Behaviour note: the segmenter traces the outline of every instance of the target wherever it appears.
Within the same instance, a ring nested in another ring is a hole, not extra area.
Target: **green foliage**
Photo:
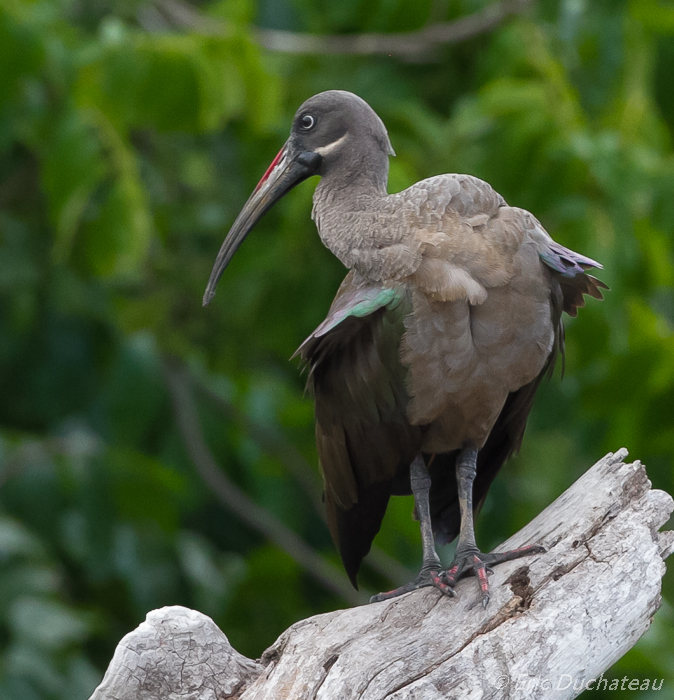
[[[674,22],[671,5],[663,0],[541,0],[529,14],[417,63],[384,56],[308,56],[265,53],[256,45],[253,24],[301,32],[401,32],[475,12],[486,4],[364,0],[215,0],[186,7],[189,27],[144,0],[8,0],[0,5],[0,575],[0,699],[86,699],[98,681],[118,640],[153,608],[178,602],[211,614],[242,653],[257,657],[292,621],[345,604],[223,507],[197,474],[177,429],[164,374],[165,357],[179,357],[212,394],[196,394],[206,441],[229,478],[332,562],[337,561],[327,530],[287,462],[311,464],[317,481],[311,400],[302,394],[304,379],[287,359],[323,318],[345,271],[322,247],[310,219],[311,186],[303,184],[267,215],[228,268],[209,309],[199,305],[217,249],[246,197],[282,144],[295,108],[311,94],[331,87],[353,90],[368,100],[385,121],[398,156],[390,162],[392,191],[439,172],[469,172],[490,181],[512,204],[530,209],[559,242],[604,263],[600,277],[612,287],[602,304],[592,301],[568,324],[566,377],[542,387],[521,452],[493,487],[478,524],[481,543],[489,549],[530,519],[604,453],[624,445],[647,465],[654,486],[674,491],[674,151]],[[662,694],[674,698],[672,607],[667,601],[649,634],[610,673],[611,677],[665,678]],[[419,565],[418,531],[407,499],[394,499],[376,544],[411,568]],[[373,590],[387,583],[370,568],[362,583]],[[665,578],[664,600],[674,600],[674,580]]]

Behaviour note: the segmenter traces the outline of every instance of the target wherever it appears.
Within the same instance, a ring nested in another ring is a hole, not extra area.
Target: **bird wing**
[[[550,273],[550,309],[555,335],[554,347],[544,368],[533,381],[510,393],[501,412],[477,458],[477,472],[473,487],[474,510],[478,512],[483,504],[490,486],[503,464],[519,450],[537,390],[543,378],[552,374],[558,354],[564,359],[564,331],[562,311],[576,317],[578,308],[585,304],[584,294],[602,300],[601,289],[608,289],[607,284],[587,273],[589,269],[602,267],[600,263],[564,247],[549,238],[546,233],[546,238],[539,247],[539,256]],[[449,543],[458,535],[460,528],[460,514],[455,473],[455,466],[458,450],[428,458],[432,482],[430,497],[433,528],[439,543]]]
[[[563,297],[563,311],[573,317],[577,316],[577,310],[585,304],[584,295],[588,295],[598,299],[603,299],[601,289],[609,289],[605,283],[591,275],[585,274],[587,270],[594,268],[602,270],[602,265],[592,259],[575,252],[549,239],[540,247],[539,256],[548,268],[553,271],[553,276],[560,286]]]
[[[470,304],[481,304],[486,298],[488,289],[506,284],[515,275],[512,260],[523,240],[523,232],[520,226],[503,213],[511,211],[505,201],[488,183],[469,175],[445,174],[420,181],[397,196],[405,212],[404,222],[413,233],[409,245],[413,242],[419,247],[418,263],[409,277],[409,283],[435,301],[453,301],[465,298]]]
[[[575,317],[578,308],[584,305],[583,294],[602,299],[600,289],[607,286],[592,276],[583,274],[590,268],[601,268],[600,264],[553,241],[538,220],[526,210],[511,206],[487,183],[470,175],[446,174],[421,181],[392,198],[389,204],[407,232],[406,245],[416,252],[416,265],[409,275],[409,282],[435,300],[449,301],[465,297],[471,304],[482,304],[489,289],[505,285],[526,273],[517,267],[516,257],[523,247],[533,245],[544,263],[558,276],[563,289],[565,302],[564,311]]]
[[[396,481],[404,483],[409,465],[420,449],[421,428],[409,426],[406,416],[408,397],[405,386],[406,371],[400,362],[399,347],[404,328],[403,317],[409,310],[408,294],[404,287],[392,288],[364,283],[351,271],[341,286],[325,320],[297,350],[309,367],[309,383],[315,396],[317,446],[324,482],[324,494],[329,528],[348,575],[355,586],[358,569],[380,527],[391,494],[399,490],[409,492],[409,482],[397,488]]]

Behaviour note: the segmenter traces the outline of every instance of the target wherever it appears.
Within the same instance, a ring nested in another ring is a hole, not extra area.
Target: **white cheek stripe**
[[[319,155],[323,156],[328,154],[340,146],[346,139],[348,134],[344,134],[344,135],[335,141],[325,146],[315,148],[314,152],[319,154]]]

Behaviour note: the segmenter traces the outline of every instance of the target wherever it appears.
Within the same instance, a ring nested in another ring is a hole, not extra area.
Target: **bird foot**
[[[396,589],[375,595],[370,598],[370,603],[379,602],[397,597],[414,590],[426,587],[434,587],[440,590],[444,594],[453,597],[457,595],[452,587],[448,585],[442,580],[443,573],[438,566],[438,570],[422,568],[418,576],[412,581]]]
[[[546,552],[545,547],[535,544],[504,552],[484,554],[476,548],[471,548],[457,552],[451,566],[440,575],[442,583],[447,587],[453,590],[459,580],[471,572],[477,577],[482,595],[481,600],[483,608],[487,608],[490,598],[488,575],[493,573],[492,567],[499,564],[526,556]]]
[[[482,594],[481,601],[485,609],[490,601],[488,575],[493,573],[492,567],[504,562],[547,551],[542,545],[535,544],[504,552],[486,554],[474,547],[457,553],[450,567],[444,571],[433,569],[423,568],[414,580],[396,589],[374,595],[370,599],[370,603],[385,601],[424,587],[434,587],[449,597],[458,597],[455,588],[458,581],[472,571],[478,580]]]

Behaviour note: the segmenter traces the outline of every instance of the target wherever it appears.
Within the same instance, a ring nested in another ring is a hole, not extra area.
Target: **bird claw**
[[[432,585],[439,590],[445,595],[449,597],[458,597],[458,595],[454,588],[455,587],[450,586],[443,581],[443,572],[433,572],[432,581]]]
[[[418,576],[412,581],[396,589],[387,592],[383,592],[375,595],[370,598],[370,603],[379,602],[397,597],[406,593],[426,587],[434,587],[449,597],[457,597],[457,594],[453,587],[446,584],[443,580],[443,572],[439,570],[434,570],[422,569]]]
[[[457,552],[452,566],[440,575],[446,587],[454,588],[459,580],[472,571],[478,580],[482,594],[479,601],[474,602],[470,607],[471,609],[480,602],[485,610],[490,600],[490,593],[488,575],[493,573],[492,567],[504,562],[547,551],[543,546],[536,544],[504,552],[484,554],[476,548],[471,548],[461,553]]]
[[[434,587],[447,597],[458,597],[455,587],[459,580],[472,571],[478,579],[482,595],[479,600],[470,605],[470,610],[480,602],[485,609],[490,601],[488,575],[493,573],[493,567],[503,562],[547,551],[540,545],[531,545],[505,552],[483,554],[476,547],[457,554],[451,567],[443,571],[428,569],[422,569],[418,576],[412,581],[396,589],[374,595],[370,599],[370,603],[385,601],[424,587]]]

